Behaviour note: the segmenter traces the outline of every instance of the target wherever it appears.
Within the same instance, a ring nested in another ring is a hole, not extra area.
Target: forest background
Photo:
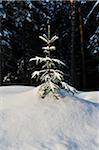
[[[39,35],[46,34],[47,36],[47,28],[49,23],[51,27],[51,36],[56,35],[60,38],[55,42],[56,50],[52,54],[52,56],[61,60],[67,65],[63,68],[62,68],[65,73],[65,78],[66,82],[80,90],[99,90],[99,53],[98,38],[99,28],[98,23],[99,15],[98,11],[99,5],[99,1],[94,1],[80,0],[82,1],[62,0],[55,1],[47,0],[40,0],[32,1],[34,0],[14,1],[16,0],[8,1],[0,1],[0,85],[31,85],[35,86],[39,84],[34,81],[35,80],[31,80],[31,72],[42,67],[38,66],[34,63],[30,63],[29,61],[31,57],[39,56],[43,56],[42,46],[45,44],[39,39]]]

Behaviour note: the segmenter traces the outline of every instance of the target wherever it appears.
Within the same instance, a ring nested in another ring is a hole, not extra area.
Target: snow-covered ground
[[[88,100],[94,103],[99,103],[99,91],[93,91],[91,92],[82,92],[77,95],[78,97],[83,99]]]
[[[21,93],[27,91],[31,89],[33,89],[33,87],[31,86],[1,86],[0,89],[0,95],[10,95],[18,93]]]
[[[50,94],[44,99],[40,99],[38,92],[39,87],[35,88],[22,86],[10,86],[8,87],[0,87],[0,150],[98,150],[99,148],[99,107],[98,98],[92,97],[93,102],[91,102],[91,97],[87,96],[89,95],[93,96],[93,94],[89,92],[84,94],[83,93],[76,95],[76,97],[69,96],[69,95],[58,100],[53,99]],[[83,98],[88,99],[89,100],[84,100]]]

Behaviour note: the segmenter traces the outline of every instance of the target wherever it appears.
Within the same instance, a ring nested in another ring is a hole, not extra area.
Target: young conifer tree
[[[45,55],[45,57],[40,57],[36,56],[35,58],[31,58],[30,61],[36,61],[36,65],[41,64],[42,64],[42,66],[41,70],[34,71],[32,74],[32,78],[36,79],[36,80],[40,79],[42,83],[40,86],[39,92],[42,98],[43,98],[48,94],[51,92],[52,93],[54,97],[58,99],[61,94],[61,92],[59,95],[59,89],[61,88],[66,90],[66,91],[71,93],[73,94],[77,91],[72,87],[68,85],[68,84],[64,82],[64,77],[63,79],[64,73],[56,67],[58,66],[56,65],[61,65],[65,66],[65,64],[61,61],[59,59],[51,58],[51,52],[57,49],[55,48],[57,47],[53,46],[53,43],[58,39],[58,35],[57,37],[56,35],[51,38],[50,37],[50,25],[48,25],[48,38],[44,33],[43,36],[40,36],[38,37],[46,43],[46,46],[44,47],[42,47],[42,49]]]

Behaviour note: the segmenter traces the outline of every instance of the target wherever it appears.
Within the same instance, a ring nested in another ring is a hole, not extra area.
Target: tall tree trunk
[[[0,87],[2,84],[2,59],[1,55],[3,54],[1,54],[2,50],[0,45]],[[1,27],[1,22],[0,24],[0,29]],[[0,39],[1,41],[1,36]]]
[[[75,52],[74,47],[75,41],[74,37],[75,39],[75,4],[74,0],[70,0],[71,4],[71,82],[74,87],[75,85]]]
[[[1,52],[1,46],[0,48],[0,87],[2,84],[2,59],[1,54],[2,50]]]
[[[83,23],[81,13],[81,9],[80,4],[78,9],[79,15],[79,20],[80,24],[79,22],[80,36],[80,40],[81,44],[80,42],[81,46],[81,50],[82,62],[82,82],[83,90],[85,88],[86,84],[86,80],[85,67],[85,62],[84,49],[84,45],[83,32]]]
[[[25,35],[26,37],[25,32],[25,22],[23,25],[23,39],[22,46],[23,54],[24,68],[24,72],[23,79],[24,77],[23,81],[25,85],[27,81],[25,80],[27,80],[26,77],[27,72],[27,68],[26,55],[26,39]]]

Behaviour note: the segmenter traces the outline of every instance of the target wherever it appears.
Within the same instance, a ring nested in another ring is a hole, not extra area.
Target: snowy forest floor
[[[0,87],[0,150],[98,150],[99,148],[99,92],[81,92],[75,96],[68,95],[58,100],[53,99],[49,94],[45,99],[41,99],[38,94],[38,87],[34,88],[35,87],[23,86],[8,86],[6,87]]]

